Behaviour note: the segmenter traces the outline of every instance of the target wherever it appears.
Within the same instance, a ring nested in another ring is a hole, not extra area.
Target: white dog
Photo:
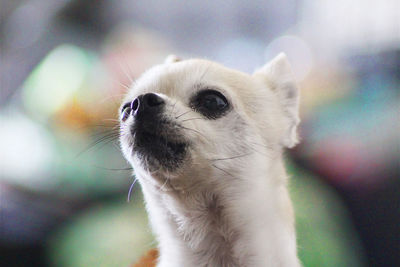
[[[126,97],[121,109],[121,144],[124,155],[131,164],[142,187],[152,227],[158,239],[160,256],[157,263],[158,267],[223,266],[300,266],[296,251],[296,242],[293,211],[287,188],[288,179],[285,171],[282,155],[285,147],[293,147],[298,142],[296,130],[298,123],[298,100],[299,96],[290,67],[284,54],[279,55],[252,75],[230,69],[216,63],[200,59],[180,60],[170,55],[165,63],[151,68],[138,79]]]

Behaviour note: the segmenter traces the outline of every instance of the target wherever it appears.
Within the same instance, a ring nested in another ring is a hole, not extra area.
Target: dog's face
[[[203,173],[205,177],[216,168],[227,175],[250,163],[243,158],[249,157],[256,152],[266,160],[281,150],[282,146],[292,147],[297,142],[296,127],[299,121],[297,113],[298,93],[294,85],[288,64],[284,55],[280,55],[258,71],[251,75],[232,70],[213,62],[197,59],[180,61],[170,60],[149,70],[138,79],[126,97],[120,109],[121,133],[121,144],[124,155],[133,166],[136,173],[147,173],[151,176],[175,179],[181,177],[198,178],[198,173]]]

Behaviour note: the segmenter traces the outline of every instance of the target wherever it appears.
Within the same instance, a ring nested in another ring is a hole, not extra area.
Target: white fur
[[[296,251],[296,242],[293,211],[287,189],[287,176],[285,172],[282,156],[283,147],[293,147],[297,142],[296,128],[298,123],[298,95],[286,57],[282,54],[252,75],[232,70],[213,62],[196,59],[180,61],[176,57],[168,59],[166,63],[155,67],[143,74],[126,97],[126,101],[131,101],[138,95],[149,92],[156,93],[166,101],[167,109],[164,116],[176,121],[188,129],[183,132],[184,138],[191,142],[190,152],[183,165],[176,171],[172,173],[161,168],[150,173],[143,168],[143,162],[132,154],[132,138],[128,130],[133,118],[121,123],[121,143],[124,154],[133,167],[142,187],[152,227],[158,239],[160,254],[158,267],[198,266],[300,266]],[[232,110],[217,120],[208,120],[188,107],[188,101],[195,91],[204,88],[213,88],[222,92],[231,103]]]

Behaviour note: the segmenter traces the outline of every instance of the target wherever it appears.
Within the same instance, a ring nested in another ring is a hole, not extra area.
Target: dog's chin
[[[168,173],[172,174],[178,172],[182,167],[188,155],[188,143],[174,136],[174,137],[165,136],[158,134],[142,131],[135,132],[135,138],[133,144],[133,153],[140,162],[141,167],[145,170],[154,173],[154,172],[161,173]]]

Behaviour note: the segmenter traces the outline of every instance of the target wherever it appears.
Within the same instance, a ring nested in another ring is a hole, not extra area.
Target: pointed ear
[[[168,56],[167,57],[164,61],[165,64],[168,64],[181,61],[181,59],[175,55],[172,54]]]
[[[256,72],[252,75],[259,78],[264,82],[266,86],[270,87],[277,96],[284,113],[287,120],[287,128],[282,143],[285,146],[289,148],[294,147],[298,142],[297,127],[300,121],[299,116],[299,91],[296,86],[294,76],[292,72],[291,67],[285,54],[281,53]]]

